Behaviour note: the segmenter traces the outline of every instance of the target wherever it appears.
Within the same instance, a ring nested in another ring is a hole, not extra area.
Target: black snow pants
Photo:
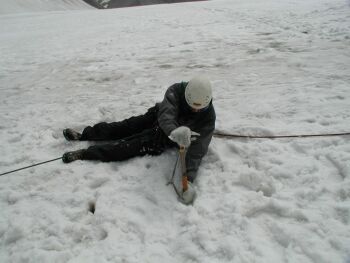
[[[137,156],[143,156],[147,154],[152,155],[160,155],[165,149],[174,145],[161,129],[158,124],[157,119],[157,106],[151,108],[143,115],[132,117],[119,122],[108,123],[104,122],[96,124],[93,127],[89,126],[83,130],[81,140],[98,141],[112,141],[105,144],[91,146],[84,152],[82,160],[99,160],[104,162],[125,160]]]

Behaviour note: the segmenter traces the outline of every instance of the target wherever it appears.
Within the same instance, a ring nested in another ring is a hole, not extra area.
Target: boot
[[[63,130],[63,134],[66,139],[66,140],[70,141],[75,140],[80,140],[82,135],[79,133],[73,130],[73,129],[68,128]]]
[[[65,163],[69,163],[77,160],[81,160],[83,159],[83,155],[86,150],[84,149],[79,150],[70,152],[68,152],[64,153],[62,157],[62,161]]]

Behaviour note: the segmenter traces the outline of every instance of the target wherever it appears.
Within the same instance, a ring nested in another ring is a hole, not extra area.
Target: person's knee
[[[103,130],[107,128],[108,127],[108,123],[104,122],[100,122],[102,123],[99,123],[95,125],[94,124],[94,128],[101,130]]]
[[[187,173],[187,177],[190,182],[193,183],[197,176],[197,172],[195,171],[190,171]]]

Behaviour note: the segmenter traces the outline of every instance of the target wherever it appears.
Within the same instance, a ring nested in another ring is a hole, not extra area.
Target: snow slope
[[[0,14],[19,13],[33,12],[44,11],[53,11],[68,10],[72,10],[91,9],[92,7],[81,0],[0,0]]]
[[[204,2],[107,10],[92,10],[10,15],[0,16],[0,173],[60,156],[66,151],[86,147],[89,143],[65,142],[61,133],[64,127],[80,128],[101,121],[114,121],[144,112],[162,97],[167,87],[174,82],[188,79],[198,73],[205,73],[213,80],[215,105],[217,113],[217,129],[228,132],[257,135],[343,132],[350,131],[350,28],[349,3],[339,0],[265,0],[219,0]],[[59,161],[0,177],[0,262],[249,262],[348,263],[350,259],[350,136],[342,137],[269,140],[226,140],[214,138],[202,165],[195,185],[198,197],[193,206],[185,206],[178,202],[172,188],[165,184],[174,164],[176,153],[169,151],[158,157],[137,158],[119,163],[76,162],[66,165]],[[90,201],[96,204],[95,215],[87,212]]]

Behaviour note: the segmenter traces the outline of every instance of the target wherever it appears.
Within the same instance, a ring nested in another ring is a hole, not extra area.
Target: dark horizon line
[[[146,4],[141,0],[126,0],[118,1],[116,2],[112,0],[108,5],[108,7],[105,7],[100,4],[94,0],[82,0],[86,3],[98,9],[110,9],[119,8],[132,7],[150,5],[165,4],[169,4],[185,2],[189,2],[208,1],[206,0],[158,0],[148,1],[146,0]]]

